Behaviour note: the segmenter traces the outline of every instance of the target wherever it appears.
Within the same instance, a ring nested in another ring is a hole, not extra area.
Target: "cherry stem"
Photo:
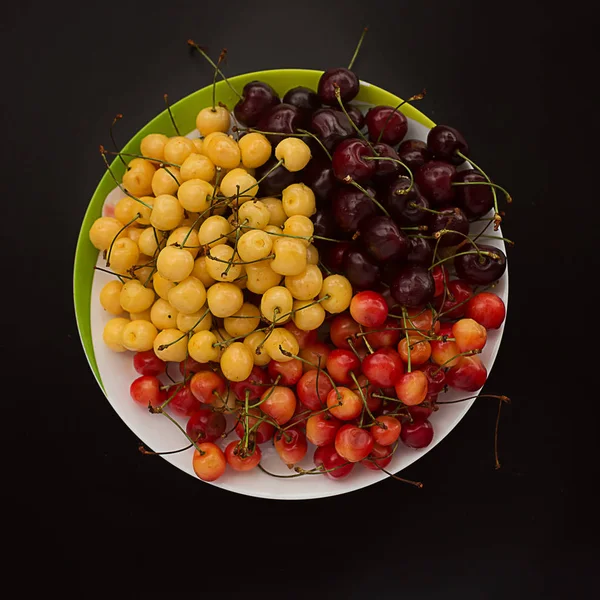
[[[336,98],[341,109],[348,119],[351,125],[362,139],[371,149],[376,155],[378,154],[371,143],[362,131],[358,127],[354,121],[349,115],[341,99],[341,91],[339,85],[336,83],[334,83],[335,93]]]
[[[382,424],[378,422],[370,410],[365,396],[363,390],[358,381],[353,371],[350,371],[350,376],[354,382],[357,387],[359,394],[360,395],[365,409],[372,421],[381,426]]]
[[[299,356],[295,355],[290,352],[286,350],[280,345],[279,349],[283,355],[288,357],[295,358],[304,363],[314,368],[316,367],[319,372],[321,372],[327,376],[332,386],[336,391],[337,398],[339,399],[342,397],[335,383],[330,375],[325,371],[320,368],[320,360],[318,366],[305,359]],[[316,395],[319,396],[319,394]]]
[[[426,90],[424,88],[420,93],[412,96],[406,100],[402,100],[393,110],[388,117],[384,126],[381,130],[376,143],[380,143],[382,137],[384,132],[392,118],[395,112],[400,110],[399,109],[405,104],[416,100],[420,100],[424,98],[426,94]]]
[[[430,270],[436,266],[443,263],[460,256],[472,254],[478,254],[481,256],[488,256],[494,260],[501,260],[499,255],[489,251],[466,251],[449,256],[441,259],[430,266],[429,269]]]
[[[504,395],[482,394],[456,400],[450,401],[439,401],[435,404],[454,404],[459,403],[470,400],[481,398],[491,398],[500,400],[501,402],[510,403],[510,398]]]
[[[176,123],[169,104],[168,98],[168,94],[164,93],[164,99],[168,113],[174,129],[177,135],[180,136],[181,134],[178,127]]]
[[[123,115],[119,113],[114,118],[109,130],[110,137],[113,144],[118,154],[118,144],[117,144],[114,136],[114,132],[113,130],[115,125],[119,120],[123,118]],[[123,158],[119,154],[119,157],[124,166],[127,167],[127,165]]]
[[[498,409],[495,427],[494,438],[494,445],[495,467],[496,471],[501,468],[501,464],[499,460],[498,449],[498,435],[501,411],[503,403],[503,399],[499,399]]]
[[[363,42],[365,36],[368,30],[368,27],[365,27],[362,32],[355,50],[348,67],[348,70],[351,70],[357,57]]]
[[[165,165],[178,168],[181,168],[181,165],[173,163],[168,162],[163,160],[159,161],[156,161],[156,159],[141,154],[120,152],[118,151],[111,151],[105,150],[105,154],[115,155],[119,157],[123,156],[133,158],[139,158],[144,159],[149,161],[159,162],[159,168]]]
[[[329,276],[330,274],[331,276],[332,272],[329,268],[326,267],[322,261],[319,261],[319,267],[325,271]]]
[[[242,265],[251,264],[259,262],[266,260],[272,259],[276,256],[273,254],[266,256],[266,257],[249,261],[234,261],[236,265]],[[227,260],[218,258],[211,255],[209,251],[206,255],[208,259],[218,262],[229,264],[231,264],[232,261]]]
[[[411,353],[410,340],[407,328],[407,323],[406,318],[407,312],[405,307],[402,307],[402,317],[405,331],[405,335],[407,346],[407,371],[409,374],[412,370],[411,359]]]
[[[332,160],[332,156],[321,140],[314,134],[313,133],[303,129],[298,129],[298,131],[312,138],[320,145],[322,149],[328,157],[331,162]]]
[[[367,190],[355,181],[349,175],[344,178],[344,182],[348,183],[352,185],[361,191],[375,203],[386,216],[390,217],[389,212],[376,200],[374,196],[370,194]]]
[[[133,277],[122,275],[117,273],[100,267],[94,266],[94,269],[100,271],[110,274],[118,278],[121,282],[122,283],[124,283],[123,279],[128,279],[130,280],[135,278]]]
[[[409,205],[413,208],[433,214],[444,214],[440,211],[439,211],[429,208],[420,205],[415,202],[410,202]]]
[[[166,455],[179,453],[187,450],[193,447],[192,442],[186,446],[177,450],[166,451],[160,452],[149,451],[142,445],[139,446],[138,449],[142,454],[147,455]]]
[[[212,113],[216,112],[216,85],[217,77],[219,70],[219,66],[225,58],[227,53],[227,49],[223,48],[221,52],[218,59],[215,69],[213,77],[212,102]]]
[[[374,351],[368,340],[367,336],[369,332],[364,332],[363,326],[361,324],[359,327],[360,331],[360,335],[364,335],[364,341],[366,346],[369,353],[373,355]]]
[[[404,167],[407,171],[409,175],[410,181],[409,187],[405,190],[397,190],[395,193],[398,195],[405,195],[409,193],[413,187],[414,183],[414,176],[411,169],[409,168],[407,164],[400,160],[392,157],[384,157],[376,156],[374,157],[364,157],[364,160],[385,160],[397,163]]]
[[[258,180],[257,180],[255,184],[246,189],[238,194],[241,196],[247,192],[254,187],[258,187],[260,183],[274,171],[282,165],[284,164],[284,159],[282,158],[266,173]]]
[[[423,488],[423,483],[402,478],[388,471],[375,462],[376,466],[382,471],[392,478],[402,482],[407,483],[421,489]]]
[[[352,341],[352,339],[353,338],[349,337],[345,339],[347,340],[346,341],[350,347],[350,348],[352,351],[357,357],[360,361],[361,358],[356,349]],[[363,335],[367,335],[366,333]]]
[[[187,43],[188,45],[200,53],[213,67],[226,83],[233,93],[242,101],[243,97],[231,84],[227,78],[220,69],[218,65],[211,59],[205,51],[192,40],[188,38]]]
[[[112,240],[107,254],[106,261],[106,266],[110,268],[110,258],[113,248],[114,244],[122,232],[134,222],[139,218],[141,218],[141,214],[137,212],[135,217],[134,217],[120,229]]]
[[[502,240],[508,244],[512,246],[514,246],[515,242],[505,237],[490,235],[485,235],[481,233],[479,234],[478,234],[476,239],[480,237],[482,237],[488,239],[497,239]]]
[[[468,356],[476,355],[481,353],[481,349],[470,350],[462,353],[457,354],[447,360],[439,366],[436,370],[432,372],[431,377],[435,377],[439,371],[441,371],[445,365],[453,361],[458,358]]]
[[[256,408],[271,397],[275,390],[275,388],[278,384],[281,378],[281,374],[278,374],[275,380],[272,384],[269,384],[271,387],[268,391],[264,398],[262,398],[259,402],[248,407],[249,409]]]
[[[259,463],[257,466],[266,474],[273,477],[280,478],[293,478],[302,476],[307,475],[315,475],[328,473],[336,470],[345,466],[350,463],[346,462],[331,469],[325,470],[320,467],[316,467],[310,470],[306,470],[298,466],[293,469],[297,472],[292,475],[280,475],[272,473],[268,471]]]
[[[152,211],[152,207],[141,200],[126,190],[117,179],[112,171],[112,170],[105,155],[106,151],[102,145],[100,145],[100,152],[108,171],[115,183],[124,194],[133,199]]]

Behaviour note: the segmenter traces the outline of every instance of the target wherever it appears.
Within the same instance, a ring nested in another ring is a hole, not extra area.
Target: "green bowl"
[[[93,373],[104,391],[104,387],[97,365],[92,342],[90,312],[90,301],[94,269],[98,256],[98,250],[90,243],[88,233],[95,219],[101,216],[103,205],[107,195],[116,185],[107,171],[95,190],[84,217],[77,244],[75,256],[73,288],[76,319],[83,347]],[[229,78],[231,85],[241,93],[245,84],[254,80],[260,80],[270,84],[282,97],[291,87],[302,86],[316,89],[322,71],[299,69],[278,69],[249,73]],[[196,116],[200,109],[212,104],[212,86],[210,85],[191,94],[174,104],[171,108],[175,121],[184,136],[194,129]],[[139,153],[141,139],[151,133],[175,132],[166,109],[140,130],[123,148],[123,152],[132,153]],[[369,104],[397,105],[401,102],[400,98],[378,87],[362,81],[360,92],[355,100]],[[216,99],[232,109],[238,99],[224,80],[216,83]],[[406,116],[429,128],[436,124],[408,103],[400,109]],[[123,163],[119,160],[114,160],[110,167],[119,181],[125,171]]]

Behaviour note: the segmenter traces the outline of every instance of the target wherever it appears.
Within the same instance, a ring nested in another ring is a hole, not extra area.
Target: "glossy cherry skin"
[[[134,368],[139,375],[157,376],[165,372],[166,367],[166,363],[156,356],[153,350],[147,350],[149,351],[137,352],[135,353],[133,359],[133,364]]]
[[[320,467],[325,471],[325,475],[335,480],[344,478],[348,476],[354,467],[354,464],[348,461],[339,455],[335,449],[334,443],[330,445],[322,446],[317,448],[313,458],[315,466]]]
[[[311,119],[309,130],[319,138],[328,151],[333,151],[336,145],[343,140],[349,138],[354,137],[356,133],[349,119],[343,112],[335,110],[332,108],[324,108],[314,112]]]
[[[348,177],[358,183],[363,184],[372,178],[376,168],[375,161],[365,159],[375,156],[370,146],[364,141],[360,139],[355,138],[343,140],[337,145],[332,158],[332,166],[333,172],[336,178],[341,181],[346,181]]]
[[[500,279],[506,270],[506,255],[499,249],[488,245],[478,244],[479,250],[482,251],[493,253],[496,258],[486,255],[479,255],[475,252],[472,254],[467,254],[455,257],[454,264],[457,275],[462,279],[474,285],[488,285]]]
[[[430,208],[430,203],[420,192],[417,185],[413,183],[412,185],[409,177],[402,175],[393,180],[388,187],[383,198],[384,204],[392,217],[401,227],[409,227],[418,226],[426,223],[430,213],[420,208]]]
[[[429,266],[432,262],[434,254],[434,245],[432,240],[416,237],[409,237],[410,243],[409,253],[406,259],[407,262],[412,264]]]
[[[189,385],[185,385],[178,389],[175,395],[169,403],[169,408],[176,414],[180,416],[190,416],[195,412],[202,408],[202,404],[191,392]],[[169,394],[170,397],[173,393],[172,391]]]
[[[320,108],[321,106],[321,102],[316,92],[315,91],[303,86],[297,86],[287,91],[283,98],[283,103],[289,104],[295,106],[305,113],[311,113]]]
[[[190,383],[190,388],[193,395],[201,402],[205,404],[213,404],[218,397],[224,398],[226,394],[226,383],[224,378],[218,374],[212,371],[200,371],[192,376]]]
[[[447,282],[447,290],[445,296],[443,292],[435,298],[434,305],[440,313],[444,313],[442,318],[451,319],[458,319],[464,316],[467,308],[467,301],[472,297],[473,293],[471,285],[464,281],[455,279]]]
[[[326,367],[328,372],[334,381],[338,384],[342,384],[346,385],[354,382],[351,376],[352,372],[356,377],[360,372],[360,361],[354,353],[349,350],[336,348],[329,353],[326,363]]]
[[[409,168],[413,172],[422,166],[432,158],[431,154],[428,149],[426,143],[420,140],[415,140],[412,139],[403,141],[398,148],[397,153],[401,161],[405,163]]]
[[[382,295],[372,290],[367,290],[356,293],[352,299],[349,308],[352,318],[361,325],[374,328],[383,326],[388,316],[388,307],[386,302]]]
[[[339,103],[336,94],[336,88],[339,88],[340,94],[340,98],[343,104],[347,104],[355,98],[359,91],[360,86],[358,78],[355,73],[346,68],[332,68],[324,72],[321,76],[319,80],[317,93],[322,103],[331,106],[337,106]]]
[[[382,348],[369,355],[363,360],[362,367],[364,375],[375,385],[382,387],[389,387],[394,386],[398,379],[404,372],[404,367],[400,355],[394,350],[390,348]]]
[[[192,358],[193,357],[189,356],[187,358],[179,363],[179,370],[181,374],[185,377],[191,374],[206,370],[211,370],[210,364],[206,363],[200,363]]]
[[[369,456],[361,461],[362,465],[371,470],[378,470],[385,469],[391,461],[393,457],[393,451],[391,447],[382,445],[375,442]]]
[[[407,258],[410,247],[410,241],[406,234],[399,228],[391,218],[383,215],[377,215],[362,220],[359,227],[360,235],[360,240],[364,247],[372,258],[377,261],[387,261],[392,259],[395,261],[401,261]]]
[[[349,105],[345,107],[347,113],[350,118],[354,123],[359,130],[363,129],[365,122],[365,118],[363,114],[357,106],[353,105]]]
[[[262,453],[259,446],[255,445],[251,449],[250,447],[246,450],[242,448],[240,442],[233,441],[225,448],[225,455],[227,460],[227,464],[235,471],[249,471],[257,466],[261,459]]]
[[[325,242],[328,246],[324,247],[321,259],[328,268],[339,273],[343,270],[343,265],[346,254],[353,246],[353,244],[349,242],[343,242],[335,244],[329,244]]]
[[[474,392],[480,389],[484,385],[487,378],[487,370],[477,355],[471,356],[464,356],[460,358],[458,364],[450,368],[446,374],[446,382],[453,388],[465,391]]]
[[[309,417],[306,422],[306,436],[308,440],[316,446],[325,446],[334,443],[335,435],[343,423],[327,413],[319,413]]]
[[[304,116],[300,109],[292,105],[283,103],[274,106],[266,113],[262,116],[258,124],[257,128],[261,131],[265,132],[265,135],[274,146],[284,139],[286,135],[270,135],[271,131],[274,134],[290,134],[295,132],[304,125]]]
[[[398,321],[392,318],[388,318],[382,326],[375,328],[364,328],[369,333],[365,337],[373,349],[377,349],[387,347],[396,347],[400,338],[401,333],[399,329],[399,325]],[[390,307],[388,301],[388,310]],[[386,297],[382,294],[384,298]]]
[[[243,98],[234,106],[234,114],[237,120],[242,124],[248,127],[255,127],[258,123],[262,115],[266,113],[274,106],[280,103],[279,97],[273,88],[269,85],[263,82],[257,81],[252,81],[245,85],[242,92]]]
[[[330,160],[327,158],[313,157],[305,168],[301,171],[302,181],[314,192],[317,202],[326,207],[332,193],[340,184],[334,175]]]
[[[373,437],[368,430],[360,428],[351,424],[346,424],[341,427],[336,434],[335,443],[336,451],[344,458],[351,462],[359,462],[368,456],[372,451],[374,442]]]
[[[336,226],[330,208],[319,208],[311,218],[314,227],[313,234],[317,236],[332,238],[334,238],[336,231]]]
[[[305,372],[299,381],[296,387],[296,393],[301,404],[308,409],[312,411],[317,411],[321,409],[325,406],[328,395],[333,388],[331,382],[327,376],[315,368]]]
[[[390,286],[392,295],[398,303],[408,307],[413,307],[424,305],[433,300],[435,289],[435,284],[430,271],[425,267],[417,265],[409,265],[401,270]]]
[[[282,461],[288,465],[293,465],[301,461],[306,454],[308,448],[305,434],[296,426],[288,428],[285,432],[277,432],[274,437],[274,446]]]
[[[374,184],[380,189],[385,190],[394,179],[398,177],[401,172],[406,172],[400,163],[395,161],[399,160],[398,154],[390,145],[383,143],[378,143],[373,145],[373,150],[378,157],[384,159],[394,159],[392,160],[378,160],[370,161],[375,163],[375,171],[372,177]]]
[[[465,310],[465,316],[474,320],[482,325],[487,329],[498,329],[502,324],[505,318],[506,312],[506,308],[502,299],[498,296],[492,293],[486,292],[481,292],[473,297],[467,302]]]
[[[309,331],[305,331],[298,328],[293,321],[290,321],[284,325],[284,328],[291,332],[294,336],[298,342],[299,347],[301,350],[309,346],[310,346],[318,341],[318,334],[316,330]]]
[[[130,396],[135,402],[147,409],[150,405],[155,408],[159,406],[168,399],[167,391],[161,389],[161,382],[156,376],[150,375],[144,375],[135,379],[130,386]]]
[[[460,151],[464,156],[468,156],[469,148],[465,139],[459,131],[452,127],[444,125],[437,125],[429,131],[427,139],[427,147],[436,159],[440,159],[451,163],[455,165],[460,165],[465,160],[456,153]]]
[[[279,376],[279,384],[287,386],[293,386],[299,381],[303,374],[303,366],[300,360],[295,358],[286,362],[282,362],[271,360],[268,364],[268,372],[273,381]]]
[[[332,210],[334,219],[337,225],[342,231],[350,233],[356,232],[362,220],[372,216],[376,214],[376,206],[372,199],[357,188],[353,186],[346,185],[338,189],[334,194],[332,200]],[[376,191],[369,187],[365,187],[365,190],[374,196]]]
[[[380,270],[376,262],[369,258],[364,251],[356,247],[351,247],[345,252],[343,263],[343,272],[355,289],[371,289],[378,281],[380,277]]]
[[[429,213],[428,226],[428,235],[434,235],[437,231],[448,230],[453,231],[446,233],[440,236],[438,247],[446,247],[455,246],[464,241],[469,231],[469,222],[466,215],[460,208],[453,207],[441,209],[438,214],[433,214]],[[470,247],[469,242],[464,247]]]
[[[355,349],[365,344],[362,337],[357,337],[357,334],[361,332],[361,326],[347,313],[343,313],[335,316],[330,325],[330,329],[329,333],[332,341],[336,348],[351,350],[350,341]]]
[[[456,195],[455,200],[456,205],[462,209],[469,218],[477,218],[485,215],[493,208],[493,200],[492,187],[485,185],[472,185],[468,186],[455,186],[455,191]],[[475,170],[468,170],[458,171],[455,178],[455,182],[487,182],[487,180],[482,174]]]
[[[438,265],[431,270],[432,275],[435,284],[435,288],[434,297],[437,298],[443,295],[444,291],[450,280],[448,272],[445,266],[443,265]]]
[[[295,174],[289,171],[282,165],[278,166],[276,169],[269,173],[278,162],[275,158],[270,158],[265,164],[256,169],[255,176],[257,180],[262,179],[268,172],[269,174],[259,183],[259,196],[271,196],[280,194],[284,189],[295,182],[296,178]]]
[[[412,423],[408,422],[404,423],[399,437],[406,446],[417,449],[423,448],[429,445],[432,441],[434,432],[431,423],[427,420],[415,420]]]
[[[248,393],[248,401],[254,401],[259,399],[267,388],[266,384],[271,383],[271,379],[266,371],[257,366],[254,366],[248,378],[239,382],[230,382],[230,387],[238,400],[243,402],[246,398],[246,393]]]
[[[428,394],[439,394],[443,389],[446,382],[445,372],[443,368],[441,370],[438,365],[431,363],[426,363],[417,368],[424,372],[428,380]]]
[[[431,202],[436,205],[451,204],[455,198],[456,190],[456,186],[451,186],[456,177],[456,168],[449,163],[433,160],[420,167],[414,174],[415,180],[422,194]]]
[[[370,140],[375,143],[379,141],[383,142],[392,146],[399,144],[407,133],[408,127],[407,119],[402,113],[390,106],[384,106],[380,105],[372,108],[368,111],[365,119],[369,134]]]
[[[265,417],[258,408],[252,408],[249,410],[248,425],[250,431],[260,420],[260,424],[252,431],[251,438],[256,444],[262,444],[273,438],[275,427],[269,422],[265,420]],[[239,420],[235,427],[235,432],[241,440],[243,439],[245,432],[246,420],[245,417]]]
[[[221,437],[227,427],[226,419],[223,413],[213,411],[207,408],[202,408],[191,414],[186,426],[186,431],[191,439],[200,443],[207,442],[213,442]]]

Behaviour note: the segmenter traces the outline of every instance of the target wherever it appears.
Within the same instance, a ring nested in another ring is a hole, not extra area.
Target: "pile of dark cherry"
[[[318,445],[313,461],[332,478],[346,477],[357,461],[372,469],[386,468],[400,440],[410,448],[425,448],[434,437],[429,417],[436,408],[436,398],[447,386],[476,392],[486,380],[487,371],[476,355],[483,348],[486,330],[500,327],[506,314],[502,299],[484,290],[504,274],[507,259],[500,249],[467,240],[471,221],[488,216],[495,203],[486,177],[474,169],[457,170],[469,152],[462,134],[448,126],[435,126],[425,142],[405,138],[408,128],[406,116],[391,106],[375,106],[364,115],[350,103],[359,92],[359,79],[349,69],[330,69],[322,75],[316,92],[300,86],[288,91],[282,100],[268,84],[256,81],[247,84],[234,111],[241,135],[250,130],[262,132],[275,144],[286,134],[300,134],[311,147],[314,157],[299,177],[316,193],[318,211],[313,217],[316,235],[340,241],[316,241],[324,269],[346,275],[354,288],[353,310],[328,319],[329,329],[326,339],[317,340],[317,332],[301,332],[290,322],[287,326],[300,340],[300,358],[320,366],[324,373],[296,359],[286,363],[271,362],[266,368],[255,367],[248,381],[230,384],[242,415],[244,399],[256,404],[274,380],[293,389],[299,401],[283,433],[264,419],[264,411],[255,409],[251,419],[239,418],[235,430],[242,439],[247,426],[252,428],[252,456],[233,457],[226,453],[229,465],[238,471],[253,467],[260,461],[260,445],[272,439],[284,462],[294,463],[306,454],[306,439]],[[191,380],[190,393],[170,404],[175,413],[189,417],[187,433],[201,443],[217,440],[226,428],[221,412],[205,405],[199,409],[192,400],[210,404],[215,389],[226,396],[225,382],[206,372],[207,367],[188,361],[181,372],[199,371]],[[260,182],[259,197],[278,195],[299,176],[280,167],[272,171],[277,159],[273,158],[255,173]],[[354,391],[345,408],[339,407],[329,376],[344,390]],[[453,261],[455,275],[438,262],[454,247],[460,246]],[[360,385],[369,410],[355,404]],[[422,377],[404,378],[401,391],[396,383],[411,370]],[[310,131],[320,142],[305,134]]]

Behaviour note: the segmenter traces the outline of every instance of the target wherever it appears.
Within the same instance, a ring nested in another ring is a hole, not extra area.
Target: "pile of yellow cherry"
[[[316,211],[313,190],[299,182],[284,189],[280,197],[256,197],[259,187],[254,170],[268,162],[273,152],[272,145],[262,133],[250,132],[237,139],[227,133],[230,129],[230,115],[225,107],[206,107],[200,111],[195,122],[201,137],[197,139],[153,133],[142,138],[140,152],[128,162],[120,187],[124,195],[114,207],[114,217],[102,216],[94,222],[88,234],[92,243],[104,255],[107,270],[119,276],[101,289],[100,304],[113,318],[106,323],[102,336],[106,345],[115,352],[152,350],[165,362],[181,362],[190,357],[201,363],[218,363],[225,379],[236,382],[247,379],[254,365],[263,366],[271,360],[286,362],[299,352],[297,338],[283,325],[291,320],[299,330],[310,331],[320,328],[328,313],[340,313],[349,307],[352,295],[351,283],[341,275],[322,276],[317,250],[313,244],[313,224],[310,218]],[[277,143],[274,153],[279,165],[294,173],[303,169],[311,158],[310,148],[300,138],[288,137]],[[244,288],[253,293],[254,303],[244,300]]]

